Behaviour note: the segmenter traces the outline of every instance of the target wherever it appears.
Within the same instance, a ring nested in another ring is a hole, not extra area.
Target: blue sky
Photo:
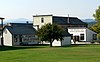
[[[24,18],[32,20],[33,17],[31,16],[38,14],[38,15],[41,14],[50,14],[63,16],[67,16],[69,14],[71,16],[81,18],[79,19],[93,18],[92,15],[95,11],[98,6],[100,6],[100,0],[0,0],[0,17],[5,17],[7,19]]]

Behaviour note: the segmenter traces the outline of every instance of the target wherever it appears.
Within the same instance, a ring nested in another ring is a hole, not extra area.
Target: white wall
[[[61,41],[54,40],[52,44],[52,46],[61,46]]]
[[[46,16],[48,15],[44,16],[35,16],[33,19],[33,25],[39,25],[39,29],[42,25],[49,23],[53,24],[52,23],[52,16]],[[44,23],[41,23],[41,18],[44,18]],[[36,27],[35,26],[35,28],[36,28]]]
[[[3,33],[4,38],[3,36],[4,40],[4,45],[7,46],[12,46],[12,34],[7,30],[9,29],[5,29]]]
[[[80,40],[82,41],[86,41],[86,28],[83,28],[79,27],[81,28],[77,27],[75,28],[68,28],[68,32],[71,34],[73,34],[73,36],[80,36],[80,34],[84,34],[84,40]]]
[[[81,28],[77,27],[75,28],[68,28],[68,32],[71,34],[73,34],[73,36],[80,36],[80,34],[84,34],[84,40],[79,40],[82,41],[92,41],[93,39],[93,34],[97,34],[96,33],[88,29],[89,28],[85,28],[79,27]]]

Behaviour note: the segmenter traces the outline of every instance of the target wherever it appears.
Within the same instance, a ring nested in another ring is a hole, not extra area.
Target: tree
[[[59,25],[53,24],[51,24],[49,23],[44,25],[39,29],[37,34],[40,40],[43,41],[49,41],[50,43],[50,47],[52,47],[52,42],[55,40],[61,40],[62,42],[63,38],[62,33],[63,33],[63,29],[58,26]]]
[[[93,25],[90,29],[97,33],[100,33],[100,23],[97,23]]]
[[[97,33],[97,38],[100,39],[100,23],[97,23],[95,24],[91,27],[90,28],[91,30]]]
[[[93,14],[93,16],[97,22],[97,23],[90,28],[90,29],[94,31],[98,34],[97,36],[100,40],[100,5],[97,10],[96,8],[95,14]]]
[[[93,14],[93,16],[98,23],[100,23],[100,5],[97,10],[96,8],[95,14]]]

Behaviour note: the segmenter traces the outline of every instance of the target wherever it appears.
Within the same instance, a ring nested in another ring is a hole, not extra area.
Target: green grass
[[[0,47],[0,62],[100,62],[100,45],[71,45],[73,46],[65,47],[51,47],[51,48],[48,46],[28,46],[30,47],[25,46],[15,47]]]

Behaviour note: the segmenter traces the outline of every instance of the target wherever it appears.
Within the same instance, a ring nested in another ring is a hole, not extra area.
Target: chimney
[[[26,21],[27,24],[30,22]]]
[[[67,23],[70,23],[69,17],[69,13],[68,16]]]

